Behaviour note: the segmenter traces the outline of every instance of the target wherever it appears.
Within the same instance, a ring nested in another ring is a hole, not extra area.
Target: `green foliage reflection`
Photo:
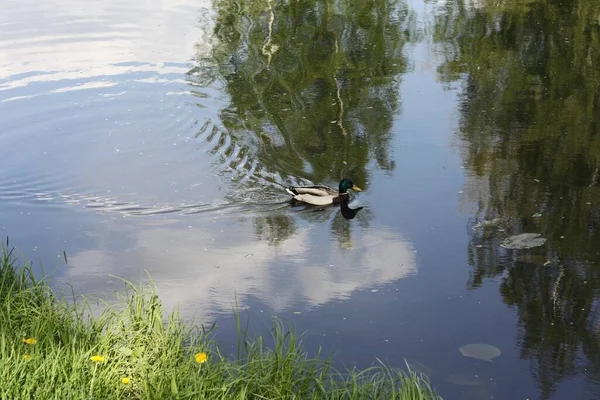
[[[396,0],[373,0],[365,2],[337,1],[247,1],[217,0],[215,6],[217,20],[214,31],[215,42],[212,49],[212,55],[229,98],[229,105],[220,112],[221,122],[231,142],[246,148],[260,165],[251,171],[272,182],[284,177],[295,177],[321,183],[337,183],[344,175],[365,186],[368,178],[368,164],[373,158],[381,169],[393,169],[389,154],[391,134],[390,130],[394,117],[400,111],[399,88],[400,77],[408,65],[402,50],[414,31],[414,19],[403,2]],[[190,74],[203,75],[205,68],[197,68]]]
[[[480,286],[485,276],[495,276],[508,268],[501,290],[504,300],[518,309],[522,330],[522,356],[533,361],[535,375],[540,383],[541,398],[549,398],[559,381],[586,370],[592,375],[600,369],[598,341],[598,319],[595,306],[600,280],[598,245],[600,241],[600,188],[599,183],[600,151],[600,2],[593,0],[552,1],[548,0],[481,0],[471,7],[464,1],[447,1],[436,19],[434,35],[446,58],[438,70],[441,80],[448,84],[462,80],[460,133],[463,154],[470,173],[467,191],[471,201],[479,205],[478,219],[501,218],[508,233],[540,232],[550,240],[547,250],[533,251],[525,259],[497,248],[496,233],[474,233],[468,256],[474,268],[472,287]]]

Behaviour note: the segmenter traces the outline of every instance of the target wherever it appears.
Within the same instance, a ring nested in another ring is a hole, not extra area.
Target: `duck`
[[[311,205],[320,206],[341,203],[344,199],[348,199],[348,190],[360,192],[362,189],[355,185],[351,179],[345,178],[340,181],[338,190],[328,186],[323,185],[303,186],[290,186],[285,189],[289,194],[293,196],[293,200]]]

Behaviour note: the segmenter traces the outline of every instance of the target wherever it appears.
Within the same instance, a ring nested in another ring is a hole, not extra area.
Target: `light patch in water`
[[[194,304],[193,313],[202,319],[218,313],[229,312],[237,295],[240,306],[245,306],[245,295],[253,295],[272,307],[275,312],[297,308],[300,301],[311,308],[334,300],[348,299],[354,291],[363,290],[401,279],[417,273],[415,255],[410,245],[397,234],[387,230],[368,230],[351,249],[344,249],[334,241],[319,245],[319,257],[314,257],[315,237],[320,225],[309,225],[298,229],[293,236],[274,246],[263,240],[248,240],[254,236],[252,225],[238,224],[238,230],[226,229],[224,233],[204,229],[152,227],[135,232],[135,239],[130,248],[120,254],[91,250],[70,255],[69,262],[74,267],[67,270],[64,280],[75,283],[79,291],[86,288],[96,292],[100,286],[108,293],[115,288],[102,285],[111,274],[127,279],[140,277],[140,268],[147,270],[158,287],[161,298],[169,309],[179,305],[184,309]]]
[[[118,97],[123,95],[127,92],[123,91],[120,91],[122,92],[112,93],[100,93],[99,96],[102,97],[110,98],[111,97]]]
[[[58,93],[62,93],[72,91],[91,89],[102,88],[107,88],[117,86],[118,84],[117,82],[103,81],[95,81],[91,82],[88,82],[74,86],[67,87],[63,87],[58,89],[47,92],[46,94]]]

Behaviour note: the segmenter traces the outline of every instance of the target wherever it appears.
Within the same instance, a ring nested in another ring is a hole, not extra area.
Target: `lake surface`
[[[382,360],[402,368],[405,360],[427,374],[445,399],[591,399],[600,397],[600,208],[600,4],[595,0],[531,1],[326,1],[95,1],[51,0],[44,2],[10,0],[0,16],[0,232],[41,270],[55,273],[55,286],[82,294],[107,297],[124,286],[118,277],[137,282],[151,276],[165,305],[208,325],[216,320],[218,337],[225,349],[236,344],[232,312],[236,299],[255,333],[267,333],[271,316],[279,316],[305,334],[308,349],[335,353],[338,362],[365,367]],[[334,186],[345,176],[364,189],[356,198],[364,208],[349,220],[336,208],[317,210],[289,206],[285,185],[323,182]],[[522,233],[540,233],[548,242],[530,250],[510,250],[499,246],[506,237]],[[463,356],[459,347],[477,343],[490,344],[502,352],[492,362]]]

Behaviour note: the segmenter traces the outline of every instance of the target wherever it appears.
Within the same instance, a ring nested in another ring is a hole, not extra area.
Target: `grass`
[[[20,263],[7,246],[3,246],[0,263],[0,399],[276,399],[440,399],[430,387],[427,378],[409,369],[405,372],[381,365],[361,371],[337,371],[321,357],[309,358],[303,349],[301,341],[278,320],[274,322],[271,345],[266,347],[261,336],[250,341],[238,322],[239,346],[237,357],[221,355],[209,330],[184,323],[176,311],[166,317],[154,287],[138,289],[128,282],[127,296],[120,296],[116,306],[107,306],[101,315],[94,317],[85,300],[72,303],[58,297],[49,287],[47,277],[37,280],[28,263]]]

